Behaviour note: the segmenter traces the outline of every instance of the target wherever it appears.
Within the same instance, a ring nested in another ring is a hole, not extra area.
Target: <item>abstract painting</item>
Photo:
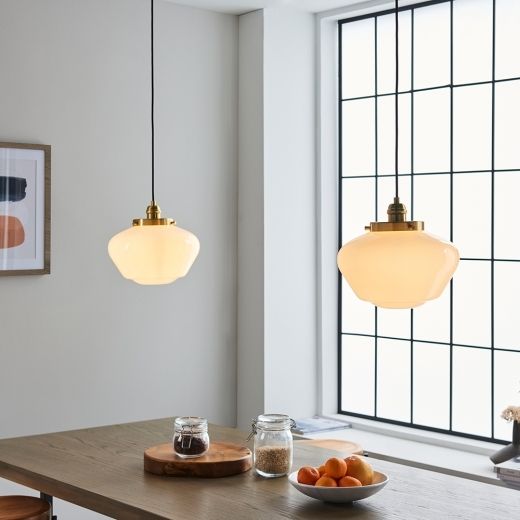
[[[50,188],[51,146],[45,145],[0,142],[0,275],[43,274],[50,274]]]

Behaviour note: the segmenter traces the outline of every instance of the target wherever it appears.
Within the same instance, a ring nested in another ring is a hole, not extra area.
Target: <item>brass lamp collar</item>
[[[382,231],[420,231],[424,230],[424,221],[407,221],[406,218],[407,210],[405,205],[400,202],[399,197],[394,197],[394,202],[388,206],[387,215],[388,213],[388,222],[371,222],[370,225],[365,227],[365,229],[373,232]]]
[[[133,219],[133,226],[163,225],[175,225],[176,223],[173,219],[169,218],[161,218],[161,210],[154,200],[149,204],[146,211],[146,218],[141,218]]]

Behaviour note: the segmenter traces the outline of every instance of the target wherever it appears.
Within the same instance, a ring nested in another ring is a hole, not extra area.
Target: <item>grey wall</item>
[[[315,77],[314,16],[296,9],[270,8],[240,16],[239,105],[239,158],[238,311],[238,396],[237,421],[240,428],[247,428],[253,416],[263,412],[286,413],[295,418],[307,417],[316,413],[318,407],[316,295]]]
[[[316,239],[314,155],[314,16],[286,8],[254,12],[238,17],[182,7],[166,1],[156,0],[156,193],[163,212],[199,237],[202,251],[188,276],[168,287],[142,287],[123,279],[109,260],[106,249],[109,238],[143,214],[150,197],[149,62],[149,0],[2,0],[0,7],[0,49],[0,114],[0,140],[45,143],[53,145],[52,196],[52,275],[39,277],[0,278],[0,437],[28,434],[181,414],[201,414],[218,423],[248,427],[253,416],[264,411],[287,413],[298,419],[317,412],[316,329]],[[58,512],[76,520],[95,516],[60,501]],[[0,494],[18,490],[0,480]]]
[[[145,0],[2,0],[0,7],[0,140],[52,144],[52,275],[43,276],[0,277],[0,437],[12,436],[180,414],[199,414],[221,424],[234,424],[236,411],[236,330],[237,50],[238,26],[237,17],[177,6],[169,2],[156,1],[156,23],[157,199],[163,211],[199,237],[202,251],[188,276],[170,286],[143,287],[121,278],[106,253],[109,237],[131,224],[131,218],[142,216],[150,199],[149,58],[149,2]]]
[[[264,285],[265,281],[264,264],[264,126],[263,39],[264,29],[263,25],[264,13],[260,10],[239,16],[239,159],[238,224],[238,322],[237,335],[238,341],[237,364],[237,414],[239,427],[250,428],[251,419],[264,411],[265,380],[264,375]]]
[[[315,80],[314,15],[296,9],[279,7],[264,9],[264,150],[265,318],[265,409],[279,413],[287,413],[295,418],[310,417],[317,412],[316,323],[316,217],[315,184]]]

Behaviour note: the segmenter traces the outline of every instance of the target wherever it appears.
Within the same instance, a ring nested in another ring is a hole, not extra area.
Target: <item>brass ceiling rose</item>
[[[148,205],[146,210],[147,218],[141,218],[133,219],[132,225],[134,226],[163,225],[176,225],[175,219],[167,218],[161,218],[161,210],[155,201],[151,201],[150,205]]]
[[[424,231],[424,221],[407,221],[406,218],[407,210],[405,205],[400,202],[399,197],[394,197],[394,202],[388,206],[387,215],[388,213],[388,222],[371,222],[370,225],[365,227],[365,229],[373,232],[392,231]]]

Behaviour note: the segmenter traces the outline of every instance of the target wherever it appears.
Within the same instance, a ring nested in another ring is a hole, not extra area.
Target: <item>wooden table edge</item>
[[[134,520],[144,519],[147,520],[161,520],[168,519],[168,517],[154,514],[137,507],[129,505],[124,502],[101,495],[97,493],[52,479],[22,468],[0,461],[0,477],[4,478],[16,483],[98,513],[103,514],[112,518]]]

